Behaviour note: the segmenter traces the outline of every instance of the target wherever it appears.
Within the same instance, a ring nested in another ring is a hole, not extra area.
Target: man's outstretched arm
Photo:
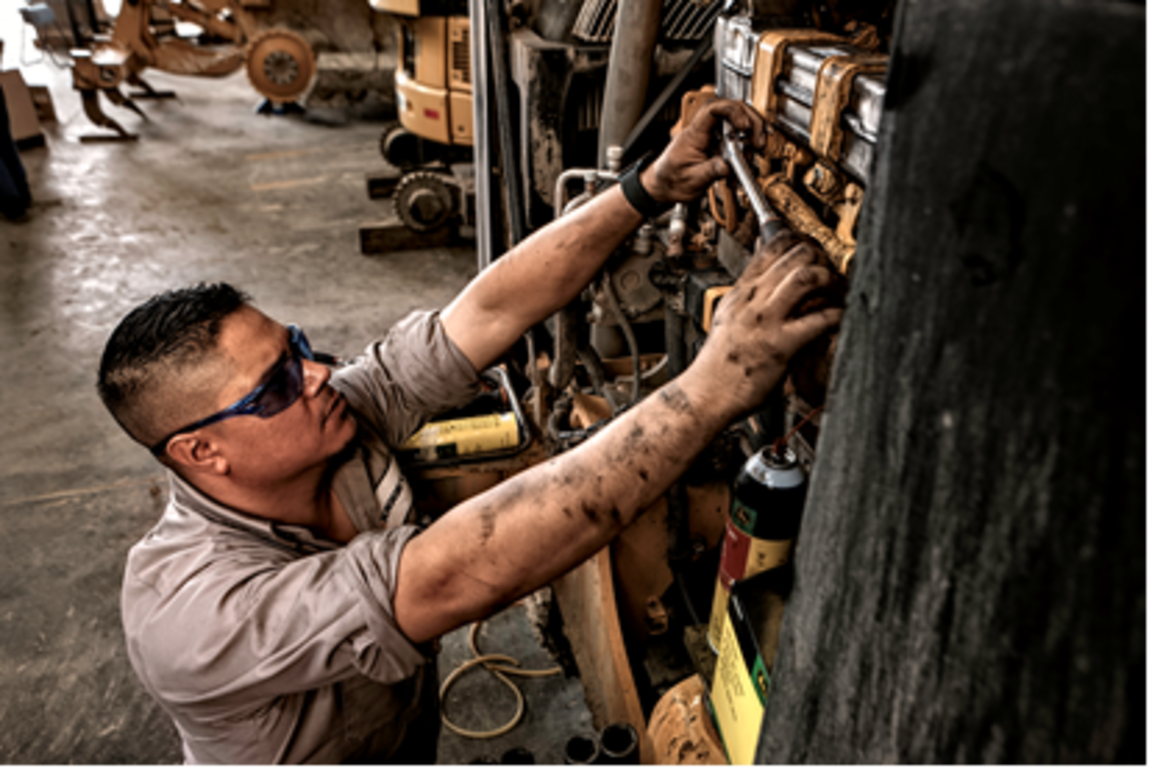
[[[597,551],[648,507],[732,419],[756,405],[782,376],[788,360],[799,348],[838,322],[840,309],[824,309],[804,315],[795,314],[809,293],[832,282],[831,272],[817,264],[818,253],[809,245],[781,235],[749,267],[720,305],[713,332],[690,368],[581,446],[518,475],[458,506],[406,545],[400,560],[394,603],[396,622],[413,642],[430,639],[471,620],[483,617],[556,578]]]
[[[627,203],[617,184],[583,206],[531,235],[474,279],[440,316],[445,332],[479,371],[485,368],[506,351],[528,329],[570,302],[583,289],[611,254],[642,221],[641,215]],[[708,103],[641,177],[645,189],[660,203],[693,201],[714,180],[729,173],[725,162],[714,155],[713,130],[721,119],[731,120],[735,127],[749,133],[756,146],[764,146],[765,136],[762,118],[740,102],[721,100]]]

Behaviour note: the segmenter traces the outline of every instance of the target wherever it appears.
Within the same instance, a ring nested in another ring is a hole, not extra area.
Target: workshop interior
[[[0,193],[25,178],[26,200],[0,227],[4,359],[22,372],[0,400],[20,411],[45,350],[90,360],[129,295],[140,301],[162,278],[203,279],[217,263],[272,309],[296,307],[348,355],[369,341],[371,297],[400,296],[395,306],[436,308],[526,237],[612,188],[627,169],[656,155],[714,98],[742,101],[766,121],[765,147],[724,123],[712,139],[730,172],[699,198],[645,220],[571,304],[529,331],[484,379],[484,393],[470,405],[427,422],[398,452],[424,527],[465,499],[578,446],[682,373],[703,349],[724,296],[781,227],[824,250],[847,307],[842,327],[803,350],[765,402],[727,427],[644,516],[591,558],[513,609],[522,614],[457,630],[441,658],[444,762],[723,764],[774,762],[1141,762],[1145,761],[1144,4],[1131,2],[997,3],[976,0],[239,0],[14,0],[1,23],[1,78],[15,154]],[[73,442],[66,427],[37,433],[54,408],[45,401],[8,430],[12,466],[0,492],[0,529],[10,539],[0,611],[22,649],[8,652],[0,745],[4,762],[164,762],[180,760],[174,739],[118,649],[115,613],[75,626],[66,618],[88,589],[116,594],[116,566],[167,490],[141,462],[107,457],[132,448],[108,423],[75,428],[89,446],[82,474],[52,473],[39,439]],[[107,559],[97,578],[72,579],[89,535]],[[100,534],[97,522],[130,502],[142,510]],[[69,548],[52,548],[50,521],[66,514]],[[51,584],[71,596],[44,609],[27,607]],[[80,372],[66,372],[54,386],[94,396]],[[170,202],[131,185],[161,176]],[[538,717],[547,700],[562,701],[567,717]],[[491,660],[520,647],[524,663]],[[61,684],[83,686],[70,707]],[[276,255],[244,262],[262,244]]]

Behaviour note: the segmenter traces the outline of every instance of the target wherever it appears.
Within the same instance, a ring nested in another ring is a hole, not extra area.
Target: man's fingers
[[[693,178],[689,181],[697,186],[704,188],[716,180],[725,177],[729,175],[730,170],[726,162],[720,157],[715,156],[707,162],[697,167],[701,170],[699,177]]]
[[[753,145],[761,150],[766,144],[765,123],[757,113],[742,102],[725,99],[716,99],[709,102],[697,112],[689,127],[693,130],[706,137],[708,142],[711,134],[722,119],[730,122],[738,131],[750,134]]]
[[[779,261],[783,256],[787,256],[792,250],[804,245],[808,245],[804,237],[788,229],[783,229],[766,243],[761,243],[756,247],[755,258],[761,258],[771,266]]]
[[[760,148],[764,147],[766,142],[765,123],[759,115],[742,102],[723,99],[711,101],[703,111],[707,112],[707,123],[699,126],[708,132],[713,129],[718,119],[724,119],[740,132],[750,134],[752,144],[756,147]]]
[[[771,293],[777,286],[781,284],[792,271],[804,266],[817,264],[817,251],[798,235],[796,240],[780,243],[778,250],[782,253],[771,260],[767,257],[763,257],[759,262],[765,265],[763,271],[765,283]],[[781,250],[787,245],[791,243],[791,247]]]
[[[774,291],[770,299],[772,303],[776,303],[782,317],[789,316],[807,294],[815,290],[829,285],[835,280],[835,276],[825,267],[809,264],[796,267],[788,272]]]
[[[743,279],[748,281],[755,280],[761,275],[772,269],[782,257],[786,255],[795,247],[803,242],[802,238],[789,230],[781,230],[768,244],[759,246],[743,271]]]
[[[794,349],[798,350],[824,333],[839,326],[845,310],[838,307],[829,307],[786,322],[784,326],[785,333],[794,341]]]

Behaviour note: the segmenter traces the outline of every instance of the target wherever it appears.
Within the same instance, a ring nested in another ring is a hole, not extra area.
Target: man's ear
[[[206,437],[199,431],[174,436],[167,445],[167,453],[177,465],[195,472],[222,475],[228,474],[230,470],[230,463],[222,453],[217,443]]]

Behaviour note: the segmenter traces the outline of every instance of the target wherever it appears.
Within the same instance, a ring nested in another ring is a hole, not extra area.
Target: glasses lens
[[[262,418],[268,418],[277,414],[292,405],[301,395],[303,388],[303,379],[302,364],[298,355],[293,354],[278,365],[267,382],[263,390],[252,404],[252,412]]]

